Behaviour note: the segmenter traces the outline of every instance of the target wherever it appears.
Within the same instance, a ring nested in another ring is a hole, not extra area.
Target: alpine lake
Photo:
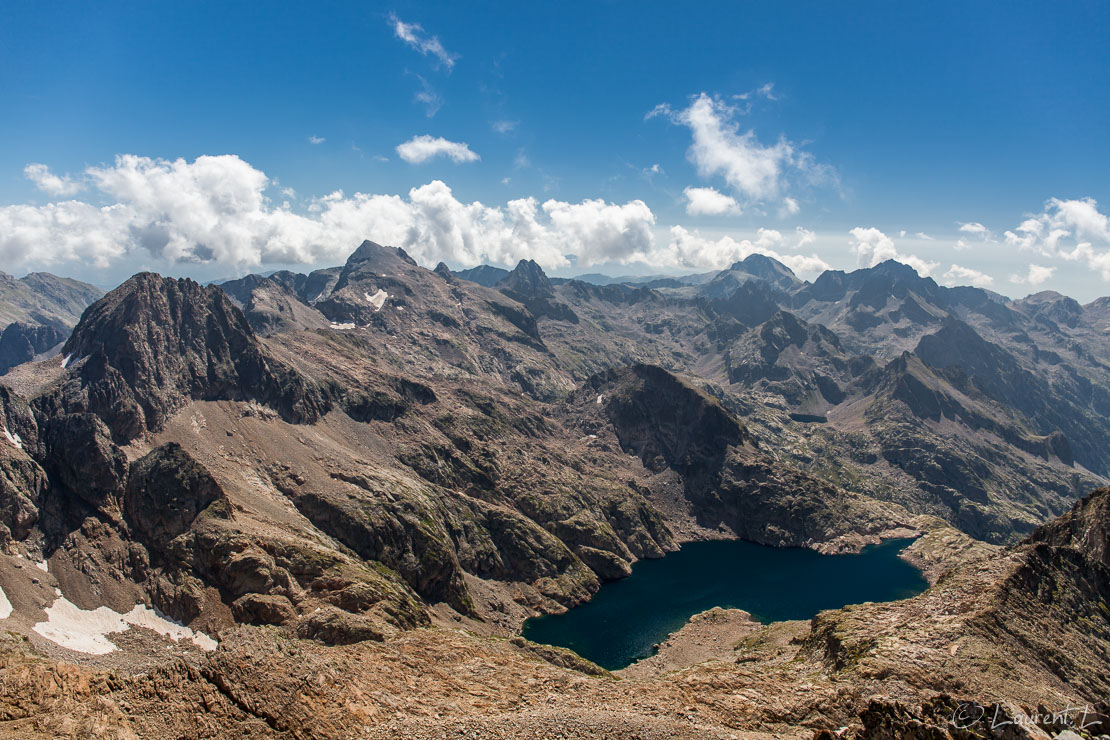
[[[869,546],[857,554],[824,555],[805,548],[779,548],[735,540],[691,542],[662,558],[636,562],[627,578],[604,584],[591,601],[559,614],[546,615],[526,620],[521,634],[530,641],[568,648],[608,670],[618,670],[653,653],[654,646],[682,627],[691,616],[714,607],[743,609],[762,623],[811,618],[820,611],[857,603],[891,601],[911,597],[924,591],[928,585],[918,570],[897,556],[913,540],[900,538]]]

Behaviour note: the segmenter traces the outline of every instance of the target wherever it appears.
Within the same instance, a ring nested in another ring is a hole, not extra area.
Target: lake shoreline
[[[900,555],[917,539],[901,538],[863,547],[859,553],[826,555],[804,547],[775,547],[739,540],[717,540],[685,543],[680,549],[661,559],[637,561],[630,576],[604,585],[591,600],[561,614],[545,615],[526,620],[520,632],[528,640],[568,648],[608,669],[619,670],[651,654],[651,647],[682,629],[692,616],[716,607],[743,610],[759,623],[808,619],[825,610],[867,601],[892,601],[920,594],[929,584],[921,570]]]

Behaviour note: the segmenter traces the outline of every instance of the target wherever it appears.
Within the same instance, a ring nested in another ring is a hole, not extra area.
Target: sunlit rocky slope
[[[141,273],[90,305],[56,355],[18,365],[0,379],[0,580],[4,670],[0,679],[0,722],[23,737],[102,732],[118,736],[439,736],[441,728],[462,727],[483,736],[726,736],[743,731],[805,735],[847,727],[861,736],[928,726],[943,732],[949,704],[1007,702],[1006,711],[1106,699],[1109,637],[1106,492],[1075,502],[1106,482],[1110,429],[1110,311],[1050,293],[1015,301],[975,288],[944,288],[896,262],[804,283],[775,261],[756,256],[705,279],[605,285],[548,279],[536,263],[459,274],[422,268],[400,250],[365,242],[340,269],[246,277],[217,287]],[[680,657],[638,667],[619,681],[572,654],[512,638],[525,617],[578,605],[641,558],[660,557],[690,538],[731,537],[838,553],[892,536],[923,535],[907,554],[936,585],[914,600],[825,612],[812,621],[759,627],[742,619],[720,619],[710,662],[691,666]]]

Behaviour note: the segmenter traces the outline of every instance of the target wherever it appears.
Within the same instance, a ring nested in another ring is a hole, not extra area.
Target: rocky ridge
[[[403,251],[365,242],[340,270],[246,278],[225,288],[139,274],[88,309],[58,356],[17,367],[0,393],[5,435],[0,441],[0,583],[13,607],[4,654],[8,728],[34,736],[96,726],[154,736],[257,732],[279,736],[420,733],[460,727],[491,737],[537,732],[698,736],[770,732],[804,736],[849,725],[860,733],[921,726],[948,732],[939,720],[952,702],[1006,703],[1008,713],[1034,711],[1036,702],[1097,701],[1106,694],[1105,491],[1041,530],[1032,530],[1100,482],[1100,311],[1049,295],[1010,304],[982,291],[944,289],[892,264],[804,284],[775,264],[749,258],[718,280],[651,287],[550,281],[534,263],[523,263],[489,287],[415,264]],[[917,599],[824,612],[810,624],[786,623],[713,638],[708,662],[615,680],[571,655],[508,638],[528,615],[575,606],[644,557],[660,557],[684,539],[730,536],[837,552],[892,536],[926,532],[906,556],[922,564],[935,586]],[[180,662],[157,667],[140,659],[154,633],[128,629],[103,658],[67,652],[35,630],[62,599],[85,611],[147,606],[221,643],[212,655],[182,648]],[[951,348],[981,341],[972,365]],[[42,653],[89,666],[56,669]],[[153,709],[154,696],[171,697],[168,710]],[[209,716],[177,711],[201,703]],[[1068,408],[1070,428],[1054,428]],[[1038,352],[1014,350],[1026,338]]]

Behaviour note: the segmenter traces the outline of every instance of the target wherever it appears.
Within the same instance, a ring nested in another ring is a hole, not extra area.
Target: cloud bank
[[[865,268],[893,258],[945,284],[995,285],[980,263],[968,266],[942,260],[944,243],[918,237],[913,251],[900,244],[907,232],[888,234],[876,227],[854,227],[847,236],[818,235],[801,227],[789,232],[761,228],[755,235],[709,233],[684,225],[659,224],[655,212],[640,198],[621,203],[597,199],[571,201],[525,197],[494,204],[461,201],[446,183],[436,179],[398,194],[334,193],[300,200],[290,188],[281,188],[263,172],[235,155],[202,156],[192,161],[121,155],[108,165],[90,167],[78,175],[60,177],[38,162],[24,169],[29,180],[56,199],[43,205],[19,204],[0,207],[0,262],[6,270],[49,269],[54,265],[87,265],[94,268],[133,268],[153,264],[210,265],[227,272],[243,272],[269,265],[338,264],[364,239],[402,247],[426,267],[442,260],[453,265],[510,264],[528,257],[548,268],[640,263],[659,269],[706,270],[723,268],[754,253],[767,254],[809,278],[846,257]],[[976,240],[977,253],[1018,248],[1030,255],[1005,271],[1010,285],[1040,286],[1057,277],[1063,265],[1077,263],[1110,281],[1110,221],[1093,199],[1051,199],[1042,213],[1029,216],[1016,228],[1001,233],[971,221],[958,231]],[[713,188],[688,188],[682,193],[689,215],[727,215],[741,208],[738,200]],[[418,136],[414,151],[400,150],[411,160],[447,155],[435,139],[424,149]]]
[[[185,264],[217,264],[244,271],[269,264],[308,264],[342,261],[363,238],[402,247],[423,264],[432,265],[441,260],[466,266],[486,262],[510,264],[527,257],[553,269],[571,264],[568,255],[575,255],[577,265],[641,262],[660,267],[720,268],[757,251],[778,258],[795,269],[812,272],[828,267],[821,259],[786,252],[813,243],[814,234],[799,228],[790,239],[773,230],[761,230],[755,241],[703,237],[697,232],[673,226],[667,243],[657,243],[655,215],[643,200],[614,203],[595,198],[574,202],[521,198],[499,205],[460,201],[446,184],[436,179],[400,195],[336,192],[306,201],[299,212],[286,199],[277,204],[267,193],[278,190],[266,174],[234,155],[202,156],[191,162],[121,154],[112,165],[87,168],[83,179],[104,204],[68,199],[43,205],[0,206],[0,261],[9,266],[42,268],[61,263],[81,263],[103,268],[124,261],[162,260]],[[32,179],[53,183],[48,168],[35,168]],[[293,198],[288,189],[273,193],[279,198]]]

